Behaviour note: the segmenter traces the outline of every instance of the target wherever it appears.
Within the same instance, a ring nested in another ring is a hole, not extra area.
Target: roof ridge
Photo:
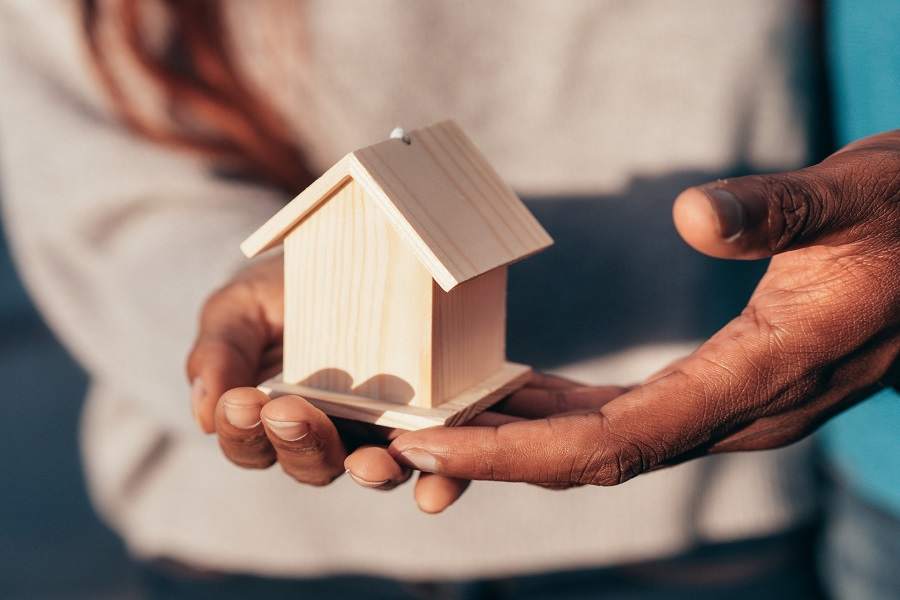
[[[552,244],[552,239],[454,121],[446,120],[425,128],[409,131],[404,139],[389,139],[347,154],[244,241],[240,247],[249,258],[276,245],[309,214],[353,179],[376,201],[384,214],[440,286],[446,291],[467,280],[493,269],[521,259]]]

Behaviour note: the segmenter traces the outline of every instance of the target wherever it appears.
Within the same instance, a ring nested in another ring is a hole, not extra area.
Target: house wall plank
[[[285,238],[285,322],[284,381],[333,391],[356,394],[387,401],[429,407],[431,399],[431,307],[433,281],[429,273],[400,238],[376,205],[355,181],[351,180],[311,213]]]

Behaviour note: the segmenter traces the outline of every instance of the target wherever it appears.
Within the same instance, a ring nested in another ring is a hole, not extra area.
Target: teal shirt
[[[900,0],[834,0],[827,3],[827,38],[837,141],[842,145],[859,138],[883,131],[900,128]],[[829,422],[823,430],[821,436],[827,455],[845,481],[861,495],[900,517],[900,393],[886,389]]]

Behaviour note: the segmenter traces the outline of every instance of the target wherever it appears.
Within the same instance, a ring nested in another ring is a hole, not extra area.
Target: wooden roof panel
[[[379,205],[441,287],[448,291],[458,284],[500,266],[519,260],[552,244],[552,240],[526,207],[486,160],[454,121],[446,121],[409,133],[409,143],[399,139],[390,139],[354,152],[340,161],[245,241],[241,247],[249,257],[274,246],[313,209],[343,185],[348,177],[353,177]]]
[[[552,240],[529,211],[454,122],[446,121],[409,133],[410,144],[398,139],[387,140],[353,153],[361,165],[450,275],[452,281],[446,283],[435,277],[445,290],[499,266],[519,260],[552,244]]]

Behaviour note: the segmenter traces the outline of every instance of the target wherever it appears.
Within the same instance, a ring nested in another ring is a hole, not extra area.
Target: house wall
[[[285,322],[284,381],[340,392],[347,392],[399,403],[429,406],[431,393],[430,377],[432,278],[386,220],[381,211],[352,179],[296,227],[285,239]]]
[[[481,382],[502,368],[505,361],[505,340],[507,267],[500,267],[461,284],[449,292],[445,292],[435,283],[432,288],[434,308],[432,391],[432,396],[436,405]]]

